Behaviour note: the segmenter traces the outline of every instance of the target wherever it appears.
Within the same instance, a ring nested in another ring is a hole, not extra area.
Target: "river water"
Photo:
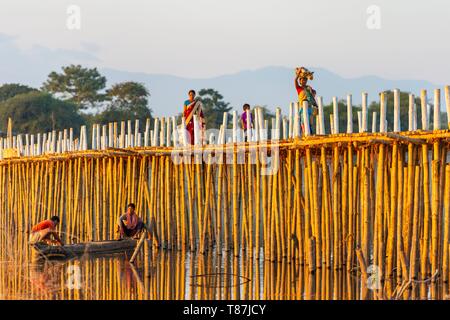
[[[236,258],[226,252],[203,255],[153,249],[148,251],[146,258],[142,252],[134,264],[128,263],[131,252],[104,256],[85,255],[75,259],[41,258],[23,241],[13,241],[10,246],[2,246],[0,265],[0,299],[102,299],[151,300],[190,299],[282,299],[286,300],[347,299],[445,299],[449,297],[448,285],[429,281],[422,283],[413,281],[403,288],[395,280],[383,282],[378,281],[376,267],[367,278],[362,278],[358,271],[318,269],[312,275],[306,268],[295,263],[266,261],[262,259]]]

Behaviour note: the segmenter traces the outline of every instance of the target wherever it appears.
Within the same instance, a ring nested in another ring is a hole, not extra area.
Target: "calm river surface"
[[[404,289],[394,281],[378,283],[375,269],[369,279],[362,279],[358,271],[333,270],[319,269],[311,275],[307,269],[295,263],[275,263],[259,259],[235,258],[224,251],[221,255],[214,253],[206,255],[183,253],[175,251],[150,250],[146,264],[144,254],[140,255],[134,265],[128,262],[131,253],[105,256],[84,256],[69,260],[39,259],[24,239],[10,239],[2,243],[0,259],[0,299],[165,299],[345,299],[384,299],[388,298],[409,299],[447,299],[449,295],[448,284],[426,282],[426,283],[413,282]]]

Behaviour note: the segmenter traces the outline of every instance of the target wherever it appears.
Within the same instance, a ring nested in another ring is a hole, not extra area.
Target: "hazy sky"
[[[24,55],[50,51],[49,60],[58,55],[64,55],[87,64],[123,70],[170,74],[188,77],[207,77],[268,66],[295,66],[302,65],[326,68],[346,77],[376,75],[392,79],[422,79],[442,84],[450,84],[450,0],[409,1],[405,0],[329,0],[100,0],[72,1],[60,0],[0,0],[0,34],[11,39]],[[74,4],[81,8],[81,30],[69,30],[66,25],[68,17],[67,7]],[[373,4],[380,7],[380,30],[372,30],[367,27],[368,14],[366,9]],[[9,63],[3,60],[0,64]]]

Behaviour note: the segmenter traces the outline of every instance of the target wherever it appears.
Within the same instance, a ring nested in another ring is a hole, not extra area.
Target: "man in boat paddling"
[[[42,221],[33,227],[30,236],[29,240],[32,245],[39,242],[43,242],[49,245],[58,245],[62,246],[63,244],[57,232],[56,231],[56,227],[60,220],[58,216],[52,216],[51,219]],[[55,239],[52,239],[52,235],[53,237]]]
[[[123,239],[125,237],[135,237],[139,236],[140,232],[147,229],[141,218],[136,215],[135,209],[135,205],[131,202],[127,207],[127,211],[118,218],[117,222],[118,226],[118,230],[120,234],[120,239]]]

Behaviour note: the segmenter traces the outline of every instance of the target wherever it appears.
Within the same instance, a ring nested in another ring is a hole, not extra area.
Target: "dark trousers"
[[[125,225],[123,221],[120,221],[120,234],[121,236],[132,237],[136,235],[144,228],[144,224],[140,218],[135,228],[134,229],[130,229]]]

